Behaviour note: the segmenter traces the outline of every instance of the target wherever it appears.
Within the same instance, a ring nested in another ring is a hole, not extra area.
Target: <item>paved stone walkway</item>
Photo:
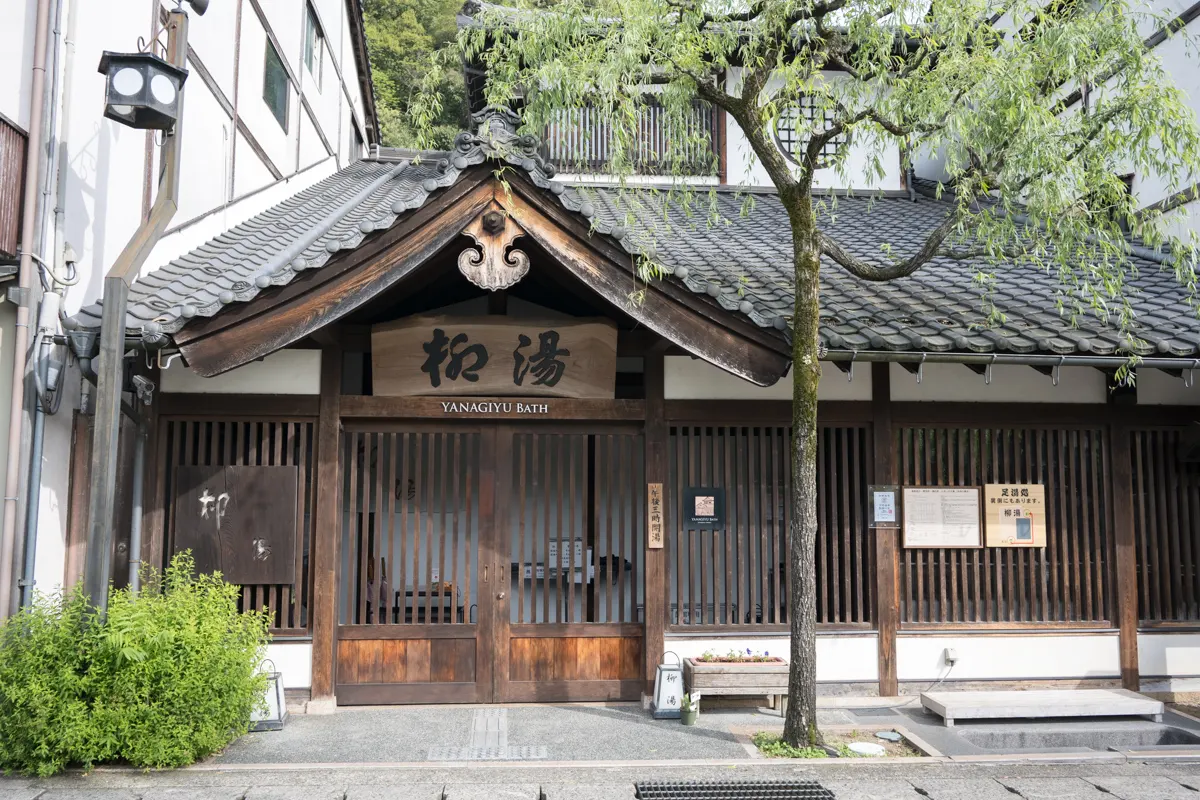
[[[1077,764],[1063,765],[865,764],[813,767],[761,762],[740,767],[682,766],[587,768],[486,763],[464,768],[363,768],[276,770],[186,770],[158,774],[105,770],[87,776],[69,775],[43,781],[0,779],[0,800],[635,800],[634,782],[645,780],[726,780],[815,778],[832,790],[838,800],[1200,800],[1200,764]]]

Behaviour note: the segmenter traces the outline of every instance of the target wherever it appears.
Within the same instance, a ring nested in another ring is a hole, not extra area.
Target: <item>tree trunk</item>
[[[782,199],[788,211],[793,235],[795,284],[795,301],[792,325],[793,385],[792,422],[792,504],[789,534],[790,583],[788,588],[791,641],[789,697],[783,739],[792,746],[807,746],[821,743],[817,722],[816,687],[816,608],[815,555],[817,528],[816,488],[817,484],[817,393],[820,371],[818,355],[819,299],[819,254],[810,197],[805,194]]]

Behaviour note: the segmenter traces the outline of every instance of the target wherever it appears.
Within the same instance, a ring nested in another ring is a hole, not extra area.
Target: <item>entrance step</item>
[[[1127,690],[1094,689],[1068,690],[930,692],[921,693],[921,702],[924,709],[943,717],[946,727],[953,727],[958,719],[1006,719],[1019,718],[1040,719],[1051,718],[1144,716],[1160,723],[1164,709],[1163,703]]]

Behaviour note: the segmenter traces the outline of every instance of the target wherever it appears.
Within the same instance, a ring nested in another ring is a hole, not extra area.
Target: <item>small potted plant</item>
[[[683,725],[688,726],[695,725],[699,711],[699,705],[701,698],[701,694],[697,692],[685,693],[681,703],[681,721]]]

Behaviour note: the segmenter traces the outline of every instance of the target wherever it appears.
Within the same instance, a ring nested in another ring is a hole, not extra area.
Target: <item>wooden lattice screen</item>
[[[1131,442],[1134,518],[1137,545],[1139,620],[1147,624],[1178,622],[1186,623],[1200,621],[1200,577],[1196,569],[1196,560],[1200,555],[1200,463],[1183,463],[1178,456],[1181,428],[1133,430]]]
[[[674,628],[695,630],[697,626],[785,628],[788,621],[786,588],[788,584],[787,533],[790,516],[790,432],[787,427],[677,426],[670,428],[667,553],[668,575],[668,624]],[[858,426],[820,428],[818,479],[817,612],[819,625],[847,627],[870,627],[874,618],[873,550],[864,512],[871,468],[869,428]],[[726,528],[714,531],[682,530],[678,508],[687,486],[723,487],[726,492]]]
[[[243,610],[269,608],[273,613],[272,632],[278,635],[300,634],[308,631],[311,583],[308,567],[308,556],[311,539],[311,511],[314,498],[313,485],[314,420],[267,418],[247,420],[165,418],[162,423],[167,489],[164,499],[168,513],[168,530],[173,534],[175,528],[176,466],[298,466],[302,483],[298,492],[296,559],[295,573],[298,585],[248,585],[242,587],[241,606]],[[169,537],[165,551],[168,557],[173,551],[173,542]]]
[[[1048,429],[1044,428],[991,429],[923,426],[897,428],[896,449],[901,482],[911,486],[974,486],[989,483],[1044,483],[1046,487],[1047,541],[1046,548],[901,549],[901,621],[903,625],[938,624],[1107,624],[1113,619],[1110,563],[1112,550],[1109,504],[1105,484],[1108,473],[1104,431],[1099,428]]]

